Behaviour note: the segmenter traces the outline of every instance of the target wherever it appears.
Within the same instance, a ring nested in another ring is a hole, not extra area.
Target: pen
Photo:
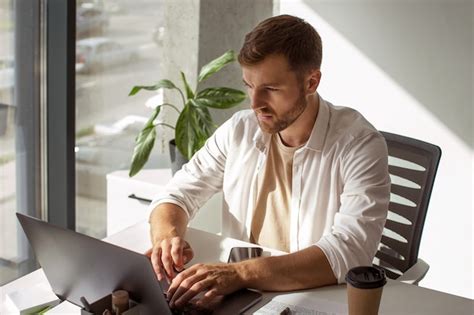
[[[88,302],[84,296],[80,297],[80,300],[84,307],[84,308],[87,312],[91,312],[90,304]]]
[[[291,309],[288,307],[287,307],[282,311],[281,311],[279,315],[291,315]]]

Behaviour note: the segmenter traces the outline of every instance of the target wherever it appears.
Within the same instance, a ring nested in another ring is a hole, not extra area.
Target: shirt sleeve
[[[177,205],[183,209],[187,215],[188,219],[192,219],[200,207],[213,195],[222,189],[223,179],[228,147],[228,143],[232,129],[233,117],[218,128],[212,136],[207,140],[205,144],[191,159],[187,164],[183,165],[182,169],[177,172],[163,190],[158,193],[154,198],[148,209],[150,214],[159,204],[166,203],[172,203]]]
[[[361,138],[354,140],[346,150],[341,161],[341,174],[343,182],[343,191],[340,197],[340,209],[335,215],[331,233],[323,236],[316,244],[324,252],[339,283],[345,282],[345,277],[349,269],[358,266],[371,265],[379,244],[387,215],[390,196],[390,179],[388,171],[388,154],[385,139],[378,133],[372,133]]]

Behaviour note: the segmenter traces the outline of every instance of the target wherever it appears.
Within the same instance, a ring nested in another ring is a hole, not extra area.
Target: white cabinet
[[[166,185],[171,178],[171,169],[158,169],[156,170],[143,170],[133,177],[129,178],[127,170],[117,171],[107,174],[107,236],[114,234],[136,223],[147,219],[149,202],[139,199],[146,199],[151,200],[155,194]]]
[[[107,174],[107,236],[114,234],[138,222],[148,219],[148,208],[149,202],[166,184],[171,178],[171,169],[155,169],[153,170],[143,170],[130,179],[126,170],[117,171]],[[212,197],[200,210],[194,219],[190,222],[190,226],[199,229],[214,233],[220,232],[221,222],[222,192]]]

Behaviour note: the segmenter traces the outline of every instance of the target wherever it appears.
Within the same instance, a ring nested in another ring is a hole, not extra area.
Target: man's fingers
[[[170,302],[170,306],[176,306],[180,307],[184,305],[198,294],[203,291],[210,287],[213,282],[206,278],[205,274],[197,274],[184,280],[178,287],[172,296]]]
[[[185,241],[180,238],[177,237],[172,239],[171,244],[171,256],[175,265],[177,271],[181,271],[183,268],[184,263],[183,260],[183,250],[185,245]]]
[[[234,291],[240,288],[241,284],[236,276],[232,266],[228,265],[211,265],[197,264],[181,272],[172,282],[168,290],[168,295],[169,301],[171,307],[178,306],[182,306],[201,292],[205,292],[200,299],[201,303],[196,303],[202,305],[216,301],[223,295]]]
[[[221,296],[223,296],[218,293],[218,289],[216,288],[212,288],[203,295],[202,297],[196,304],[203,307],[212,303],[216,297]]]
[[[153,251],[153,247],[149,249],[143,254],[146,256],[150,258],[151,258],[152,253]]]
[[[167,294],[168,298],[172,299],[171,298],[175,293],[182,281],[187,278],[192,276],[195,272],[194,273],[194,268],[190,269],[188,269],[180,273],[177,277],[173,279],[168,289]]]
[[[194,254],[192,248],[188,245],[184,248],[183,253],[183,265],[189,263],[187,262],[191,261],[194,256]]]
[[[215,288],[211,290],[210,290],[204,294],[204,298],[211,300],[217,296],[219,295],[218,292],[219,291]]]
[[[151,249],[150,249],[144,253],[151,259],[153,268],[159,281],[166,279],[168,282],[176,277],[176,271],[180,271],[184,269],[184,264],[188,262],[193,256],[192,250],[188,243],[178,236],[171,239],[165,239],[158,243]]]
[[[170,280],[172,280],[175,276],[174,267],[174,263],[171,254],[171,244],[168,242],[164,241],[163,240],[161,250],[162,248],[161,257],[162,264]]]
[[[190,268],[183,271],[179,274],[177,276],[172,282],[168,290],[167,295],[170,299],[175,295],[177,290],[181,287],[188,288],[195,282],[205,278],[204,273],[198,271],[202,268],[203,264],[199,264],[193,266]],[[195,277],[199,272],[200,276]]]
[[[192,299],[201,292],[204,291],[211,286],[211,281],[209,280],[204,280],[196,283],[179,298],[175,301],[175,305],[179,307],[181,307],[185,305]]]
[[[164,277],[162,269],[161,258],[160,260],[161,252],[161,248],[157,247],[155,247],[151,253],[151,260],[152,266],[159,281],[163,280]]]

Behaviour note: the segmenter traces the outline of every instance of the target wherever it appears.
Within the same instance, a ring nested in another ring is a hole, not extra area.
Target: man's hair
[[[281,54],[286,58],[292,71],[294,71],[298,74],[303,74],[310,70],[320,69],[322,57],[322,44],[320,36],[313,27],[302,19],[291,15],[279,15],[265,20],[260,23],[250,32],[245,36],[245,40],[238,56],[238,60],[240,64],[249,66],[257,64],[262,61],[268,56]]]

